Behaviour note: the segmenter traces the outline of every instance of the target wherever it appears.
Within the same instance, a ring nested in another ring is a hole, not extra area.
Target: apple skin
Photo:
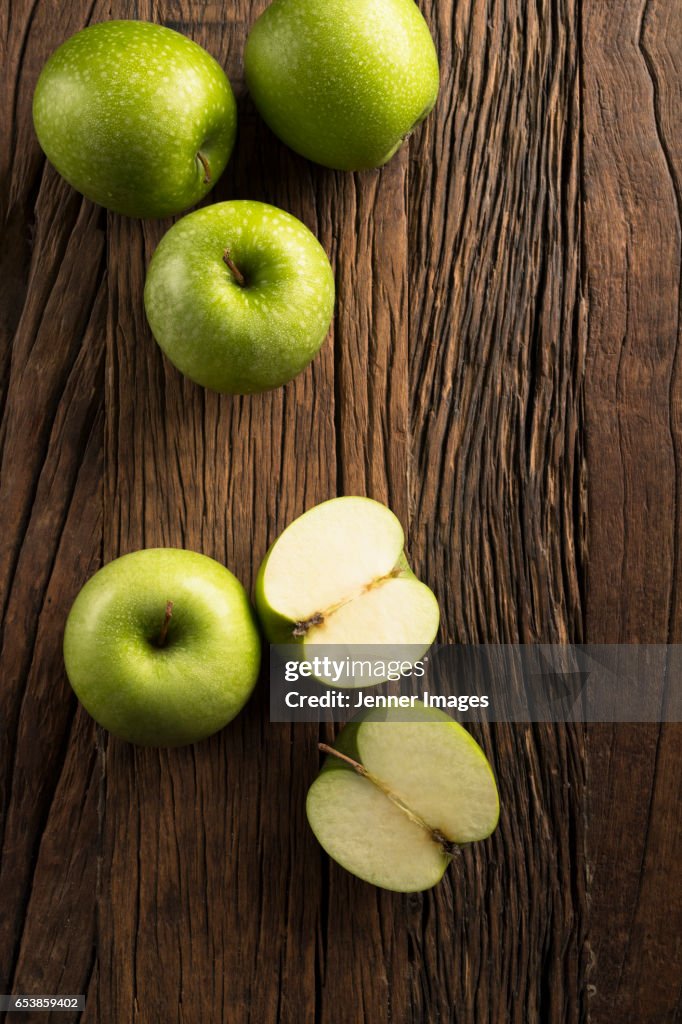
[[[275,0],[253,24],[245,51],[246,80],[254,103],[271,130],[292,149],[316,163],[340,170],[358,170],[379,167],[388,161],[416,125],[427,116],[435,104],[439,86],[439,67],[435,47],[427,23],[412,0]]]
[[[265,573],[270,555],[279,537],[269,547],[259,566],[254,591],[254,596],[257,613],[263,634],[270,645],[296,645],[302,647],[304,638],[294,636],[294,622],[290,619],[285,617],[272,608],[265,595]]]
[[[213,188],[231,156],[236,132],[237,113],[234,95],[222,68],[202,47],[175,31],[144,21],[111,21],[90,26],[71,37],[54,52],[40,74],[33,100],[33,119],[38,140],[50,162],[73,187],[93,201],[113,211],[133,217],[166,217],[194,205]]]
[[[244,706],[256,683],[260,662],[260,639],[248,598],[240,582],[221,564],[201,554],[171,547],[136,551],[108,563],[85,584],[73,604],[65,627],[64,656],[68,678],[81,703],[97,722],[119,738],[144,746],[177,746],[195,742],[222,729]],[[157,646],[169,600],[174,602],[164,645]]]
[[[194,382],[218,392],[237,394],[257,393],[283,385],[303,370],[316,355],[329,330],[334,307],[335,289],[333,273],[324,249],[308,228],[293,216],[271,205],[253,201],[230,201],[203,208],[181,219],[163,237],[150,262],[144,292],[145,309],[154,337],[173,364]],[[242,287],[224,260],[226,250],[247,282]]]

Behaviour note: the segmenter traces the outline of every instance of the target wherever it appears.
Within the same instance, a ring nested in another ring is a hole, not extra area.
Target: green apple
[[[405,537],[399,520],[385,505],[364,497],[347,496],[329,500],[309,510],[289,525],[269,550],[260,567],[256,584],[256,607],[266,635],[272,644],[301,644],[304,659],[316,645],[354,646],[379,645],[408,648],[413,662],[431,646],[439,627],[439,607],[433,592],[410,571],[403,550]]]
[[[314,235],[299,220],[278,208],[256,201],[230,201],[206,207],[181,219],[164,236],[154,254],[148,270],[144,294],[146,312],[154,337],[173,364],[193,381],[218,392],[243,393],[261,392],[284,384],[305,368],[317,353],[328,332],[334,308],[334,276],[326,254]]]
[[[427,116],[435,104],[439,86],[439,66],[431,33],[414,0],[274,0],[252,27],[244,54],[247,83],[257,108],[273,132],[295,151],[318,163],[341,170],[356,170],[377,167],[387,162],[419,122]]]
[[[224,170],[232,150],[236,131],[236,101],[222,68],[203,48],[175,31],[145,21],[112,21],[90,26],[66,40],[49,59],[38,80],[33,102],[33,118],[38,139],[49,160],[72,186],[93,201],[116,212],[136,217],[168,217],[194,204],[210,191]]]
[[[95,720],[116,736],[138,745],[177,746],[194,742],[215,733],[235,717],[249,697],[257,679],[260,659],[260,640],[245,588],[224,566],[206,556],[187,550],[158,548],[138,551],[118,558],[99,570],[83,587],[72,606],[65,629],[64,652],[67,675],[78,698]]]
[[[457,847],[488,837],[495,829],[499,815],[499,799],[492,770],[481,748],[467,731],[442,711],[421,707],[413,709],[372,712],[346,725],[333,748],[320,745],[329,755],[308,793],[306,808],[310,826],[326,852],[347,870],[374,885],[401,892],[423,891],[435,885],[442,877]]]

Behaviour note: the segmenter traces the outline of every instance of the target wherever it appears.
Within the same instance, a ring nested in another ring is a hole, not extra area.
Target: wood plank
[[[439,31],[444,90],[436,113],[414,143],[410,168],[410,248],[411,376],[413,451],[411,553],[421,574],[437,587],[449,642],[558,642],[582,639],[582,605],[584,470],[580,423],[585,341],[580,276],[580,182],[578,5],[571,2],[524,3],[425,3],[426,14]],[[416,899],[413,920],[414,971],[411,980],[415,1020],[515,1021],[576,1021],[585,1019],[586,863],[584,853],[584,738],[580,727],[499,725],[476,733],[492,756],[501,790],[502,822],[492,839],[467,851],[440,887]]]
[[[679,368],[682,183],[681,96],[682,11],[677,5],[620,3],[586,6],[582,34],[584,53],[584,140],[585,259],[588,268],[589,340],[585,396],[587,457],[590,479],[589,540],[590,554],[586,628],[591,642],[680,642],[682,635],[680,588],[681,381]],[[674,938],[682,929],[682,836],[679,819],[682,748],[680,726],[594,726],[589,741],[590,796],[588,840],[593,873],[591,891],[592,1019],[598,1024],[616,1019],[658,1022],[677,1019],[682,1010],[679,987],[682,953]]]
[[[241,53],[254,5],[240,4],[224,25],[224,7],[182,3],[171,22],[209,48],[227,68],[240,98],[240,140],[233,162],[211,198],[248,197],[274,202],[302,218],[319,236],[336,264],[339,296],[333,336],[311,368],[287,388],[265,396],[241,399],[219,398],[184,381],[162,358],[144,323],[141,299],[145,264],[166,225],[132,224],[111,216],[108,221],[109,313],[107,383],[106,559],[146,544],[174,544],[196,548],[225,561],[248,585],[268,544],[297,513],[341,489],[388,498],[404,513],[407,507],[407,369],[404,162],[398,161],[387,176],[370,175],[362,182],[310,166],[274,140],[243,96]],[[304,794],[318,767],[317,730],[268,726],[265,688],[244,712],[223,734],[190,750],[157,753],[106,740],[106,776],[97,991],[85,1019],[168,1020],[285,1021],[342,1020],[338,992],[350,984],[371,1019],[382,1019],[389,996],[385,975],[355,955],[342,922],[348,902],[357,903],[367,940],[383,958],[391,928],[382,897],[330,865],[305,825]],[[387,275],[377,289],[357,287],[358,275],[370,282],[377,253],[386,246]],[[354,1019],[358,1008],[350,1002],[347,1020]]]
[[[370,888],[331,863],[309,834],[302,802],[318,763],[317,729],[268,725],[266,686],[222,735],[185,751],[136,751],[99,733],[72,698],[61,667],[61,631],[74,594],[100,561],[152,543],[189,546],[223,560],[249,586],[268,543],[303,509],[336,493],[365,493],[389,502],[407,525],[410,561],[439,595],[448,641],[680,641],[680,323],[682,12],[661,0],[584,4],[577,0],[444,0],[421,5],[438,38],[443,73],[440,106],[401,154],[382,172],[350,176],[315,168],[272,139],[244,92],[242,54],[246,30],[267,0],[73,3],[56,18],[52,4],[19,0],[0,9],[0,59],[9,115],[0,125],[0,333],[0,591],[4,610],[0,710],[0,990],[88,991],[87,1021],[329,1022],[514,1021],[672,1022],[680,1016],[681,841],[677,817],[682,756],[679,727],[591,728],[587,739],[579,728],[494,726],[476,734],[492,755],[502,791],[503,817],[496,836],[460,857],[436,891],[406,898]],[[232,163],[211,198],[256,197],[289,208],[317,233],[336,267],[338,299],[333,335],[309,370],[285,390],[255,398],[219,398],[183,381],[154,346],[141,308],[144,268],[166,226],[107,217],[72,192],[44,162],[32,132],[29,103],[40,66],[57,43],[87,21],[128,15],[167,23],[207,46],[225,66],[240,98],[240,135]],[[590,864],[590,946],[586,941]]]
[[[81,584],[100,565],[102,529],[103,382],[106,299],[101,212],[75,194],[45,162],[33,132],[30,110],[33,90],[41,66],[63,35],[83,25],[88,7],[74,4],[56,20],[46,5],[19,3],[3,6],[0,51],[6,115],[0,127],[0,218],[4,245],[0,246],[0,523],[0,591],[2,606],[2,684],[0,699],[0,888],[3,894],[0,922],[0,991],[83,991],[91,974],[95,928],[99,774],[94,763],[94,724],[76,705],[62,667],[61,640],[66,613]]]
[[[92,724],[73,725],[76,704],[63,672],[61,642],[66,614],[82,583],[100,565],[102,526],[102,394],[106,293],[102,281],[103,234],[98,229],[99,212],[73,195],[50,172],[36,207],[35,240],[23,312],[11,341],[10,369],[2,427],[2,469],[0,475],[0,572],[4,609],[2,639],[3,684],[0,695],[2,828],[3,840],[0,870],[3,910],[0,926],[0,971],[2,992],[37,977],[58,990],[61,978],[86,980],[91,964],[95,906],[96,804],[92,798]],[[75,935],[63,940],[64,913],[71,913]],[[66,973],[59,953],[67,947],[73,954]],[[58,893],[54,890],[56,876],[62,879]],[[61,207],[61,217],[54,218],[55,206]]]
[[[408,527],[408,366],[406,154],[402,154],[384,171],[351,176],[323,172],[322,195],[331,188],[331,220],[337,240],[334,252],[339,289],[335,373],[337,413],[338,490],[345,494],[365,494],[387,503]],[[317,1021],[353,1024],[358,1020],[408,1019],[413,1010],[409,979],[404,967],[409,958],[409,925],[406,913],[407,898],[375,889],[339,868],[319,847],[312,852],[319,865],[317,970],[318,974]],[[314,757],[300,781],[305,790],[316,773],[317,761]],[[357,937],[362,936],[363,955],[359,955]],[[354,998],[339,998],[350,987]],[[294,1005],[290,1020],[297,1020]]]

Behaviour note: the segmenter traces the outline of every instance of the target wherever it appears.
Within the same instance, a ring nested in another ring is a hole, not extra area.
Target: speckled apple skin
[[[275,0],[252,26],[245,52],[245,69],[248,86],[257,108],[273,132],[295,151],[318,163],[341,170],[358,170],[382,166],[402,144],[404,137],[434,108],[439,86],[439,65],[428,25],[412,0],[281,0]]]
[[[64,640],[64,659],[69,680],[80,701],[98,723],[122,739],[144,746],[176,746],[195,742],[223,728],[242,709],[257,682],[260,660],[260,641],[252,609],[243,586],[223,565],[197,552],[170,548],[152,548],[129,553],[107,564],[89,579],[77,596],[67,619]],[[169,600],[174,604],[164,647],[156,646]]]
[[[293,216],[273,206],[254,201],[242,200],[211,205],[184,217],[165,234],[153,256],[147,274],[144,296],[146,313],[155,339],[174,365],[196,383],[219,392],[244,394],[266,391],[288,382],[313,360],[327,334],[333,313],[335,292],[333,273],[324,249],[308,228]],[[247,282],[245,288],[239,285],[223,259],[226,248]]]
[[[74,188],[105,208],[134,217],[164,217],[188,208],[208,193],[223,172],[233,147],[237,123],[236,101],[222,68],[202,47],[175,31],[145,21],[113,21],[93,25],[71,37],[51,55],[39,78],[33,99],[33,118],[38,139],[48,159]],[[210,181],[197,154],[200,150],[208,164]]]

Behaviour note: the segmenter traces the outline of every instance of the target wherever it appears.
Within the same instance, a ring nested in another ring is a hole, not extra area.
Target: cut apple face
[[[347,725],[332,748],[320,745],[329,755],[308,794],[306,807],[309,824],[324,850],[345,869],[376,886],[400,892],[424,891],[439,882],[458,846],[488,837],[495,829],[499,815],[499,800],[493,772],[481,748],[466,730],[442,711],[421,707],[412,711],[373,712]],[[409,720],[416,712],[420,720]]]
[[[364,497],[341,497],[315,506],[292,523],[272,546],[260,568],[256,588],[256,603],[268,640],[277,644],[300,643],[305,648],[317,644],[345,646],[378,645],[409,646],[414,661],[431,646],[439,627],[439,610],[435,596],[411,571],[403,554],[404,534],[398,518],[383,504]]]

